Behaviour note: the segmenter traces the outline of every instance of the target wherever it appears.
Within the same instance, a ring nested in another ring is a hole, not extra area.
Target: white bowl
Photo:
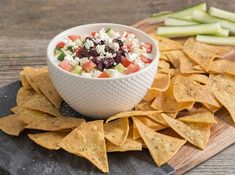
[[[146,93],[153,81],[158,66],[159,58],[159,48],[155,41],[147,34],[135,28],[128,26],[118,24],[106,23],[98,23],[94,24],[83,25],[69,29],[59,34],[52,39],[47,48],[47,62],[51,78],[56,89],[65,101],[73,108],[81,114],[97,119],[106,118],[117,113],[130,110],[139,103]],[[154,59],[149,66],[142,70],[135,73],[120,77],[114,78],[87,78],[65,71],[56,65],[56,59],[54,55],[54,50],[57,43],[61,41],[67,36],[72,34],[87,35],[94,31],[99,31],[102,27],[107,28],[111,27],[115,31],[128,31],[136,35],[139,40],[143,42],[147,42],[153,44],[153,51],[152,51]]]

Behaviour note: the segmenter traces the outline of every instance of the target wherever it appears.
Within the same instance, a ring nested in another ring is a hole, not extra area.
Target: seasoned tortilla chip
[[[104,134],[105,138],[111,142],[112,143],[116,145],[122,145],[125,141],[128,135],[129,131],[129,124],[127,116],[126,118],[120,118],[104,124]]]
[[[25,89],[32,89],[32,88],[28,82],[23,70],[21,71],[20,72],[20,78],[22,85]]]
[[[159,95],[157,94],[161,93],[155,88],[150,88],[147,93],[144,97],[143,100],[146,101],[151,101],[157,96]]]
[[[45,67],[39,68],[35,68],[26,66],[26,67],[23,68],[24,73],[27,80],[31,87],[39,94],[41,94],[41,91],[40,90],[34,82],[33,83],[32,76],[34,76],[38,75],[44,72],[46,72],[49,70]]]
[[[167,126],[161,124],[156,122],[148,117],[142,116],[138,116],[140,117],[132,117],[136,119],[137,119],[147,126],[148,127],[155,131],[157,131],[167,128]],[[138,131],[134,123],[133,124],[133,139],[135,139],[135,140],[139,138],[140,138],[139,132]]]
[[[183,50],[191,60],[195,61],[198,64],[206,71],[208,71],[210,68],[212,62],[215,58],[220,56],[227,52],[228,50],[229,49],[220,46],[210,45],[199,42],[196,41],[195,38],[190,38],[184,43],[183,48]]]
[[[176,101],[181,102],[199,102],[208,104],[219,107],[219,104],[211,94],[210,91],[207,86],[201,85],[198,83],[185,77],[181,76],[177,76],[174,83],[174,93],[173,93],[176,100]]]
[[[187,75],[186,77],[192,80],[202,84],[208,84],[209,82],[209,77],[203,74],[189,74],[191,75]]]
[[[134,122],[141,136],[141,137],[149,150],[150,153],[153,159],[158,166],[160,166],[167,162],[167,161],[173,157],[176,153],[186,142],[185,140],[180,139],[172,137],[162,134],[156,132],[146,126],[141,122],[137,119],[133,119]]]
[[[215,124],[217,123],[215,119],[214,114],[210,112],[207,110],[198,110],[200,111],[193,112],[193,113],[179,118],[178,120],[183,121],[181,122],[194,123],[198,123],[211,124]]]
[[[52,82],[48,72],[45,72],[38,75],[31,76],[32,79],[36,85],[40,90],[48,99],[57,109],[59,109],[61,105],[62,99],[56,90]]]
[[[166,74],[158,73],[155,77],[154,82],[153,80],[152,87],[150,88],[155,89],[158,91],[162,92],[167,90],[170,84],[170,78],[171,78],[170,74]],[[155,94],[157,94],[156,92]]]
[[[152,37],[158,41],[159,41],[159,48],[161,52],[163,51],[178,50],[182,49],[182,45],[178,42],[167,38],[158,36],[155,33],[153,34],[154,33],[150,34]]]
[[[220,107],[211,105],[204,103],[202,103],[203,105],[204,106],[210,111],[213,113],[214,113],[220,109],[221,109],[222,105],[218,106]]]
[[[40,120],[37,120],[33,122],[26,126],[26,128],[31,129],[47,131],[58,131],[63,130],[76,128],[77,127],[86,122],[84,121],[86,120],[79,118],[65,116],[61,116],[59,117],[47,117]]]
[[[28,133],[29,138],[39,145],[47,149],[52,150],[56,150],[60,149],[59,143],[61,142],[66,135],[68,135],[68,132],[43,132],[45,133],[29,134]]]
[[[232,75],[235,75],[235,63],[234,61],[230,61],[221,59],[219,60],[217,60],[213,61],[211,66],[209,70],[209,72],[216,73],[224,73]]]
[[[112,116],[107,119],[106,122],[107,123],[113,120],[120,118],[135,116],[145,116],[157,114],[162,111],[128,111],[126,112],[122,112]]]
[[[37,110],[42,112],[47,113],[53,116],[59,116],[60,114],[58,110],[58,109],[55,108],[46,97],[42,95],[37,94],[35,95],[29,100],[23,104],[23,106],[28,108],[30,109]]]
[[[87,159],[103,172],[105,173],[109,172],[108,161],[106,151],[106,150],[103,127],[103,121],[101,120],[96,120],[98,121],[94,121],[86,123],[85,123],[75,129],[62,140],[59,144],[60,147],[67,151],[76,155],[81,156]]]
[[[192,123],[187,123],[187,124],[180,121],[167,116],[164,116],[164,117],[166,121],[172,129],[176,132],[182,137],[186,140],[190,142],[192,144],[201,149],[203,149],[205,148],[207,143],[210,136],[210,124]]]
[[[157,114],[150,115],[146,116],[148,117],[154,121],[161,124],[165,126],[169,126],[168,125],[165,120],[164,117],[164,115],[167,115],[163,113],[159,113]]]
[[[19,119],[25,123],[27,125],[35,121],[43,119],[47,117],[53,117],[45,113],[39,111],[33,110],[26,108],[25,108],[17,115],[19,115]]]
[[[160,73],[163,73],[173,75],[178,75],[180,73],[179,69],[170,68],[168,69],[158,69],[159,74]]]
[[[174,81],[172,80],[169,87],[167,91],[160,93],[160,95],[156,96],[156,97],[153,102],[151,106],[153,108],[157,110],[162,110],[164,112],[178,112],[184,109],[186,109],[193,104],[191,103],[193,102],[182,102],[184,103],[177,102],[173,95],[173,87]]]
[[[13,106],[15,107],[11,108],[11,110],[14,114],[18,114],[22,111],[26,109],[25,107],[19,106]]]
[[[160,60],[169,61],[166,54],[167,54],[167,51],[164,52],[163,50],[160,54]]]
[[[29,100],[36,94],[34,90],[27,90],[23,87],[21,87],[18,91],[16,98],[16,102],[18,106],[22,106],[23,104]]]
[[[170,64],[166,61],[164,60],[160,60],[158,66],[159,68],[164,69],[169,69],[170,68]]]
[[[5,117],[0,117],[0,130],[1,130],[7,134],[10,135],[15,136],[19,136],[20,132],[24,130],[25,126],[25,125],[22,121],[18,119],[18,115],[17,114],[13,114]]]
[[[151,107],[152,101],[145,101],[138,104],[138,106],[139,110],[144,111],[151,111],[155,110]]]
[[[235,124],[235,78],[229,75],[221,74],[216,76],[211,80],[211,87],[217,99],[229,112]]]
[[[178,52],[181,52],[177,50],[173,50],[175,51],[169,51],[167,52],[167,56],[169,61],[174,67],[175,69],[179,69],[180,67],[180,61],[179,60],[181,59],[178,54]]]

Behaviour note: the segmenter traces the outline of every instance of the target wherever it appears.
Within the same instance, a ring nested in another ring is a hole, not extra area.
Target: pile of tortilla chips
[[[86,158],[104,173],[109,172],[107,152],[141,151],[143,148],[147,148],[156,164],[160,166],[169,161],[186,142],[200,149],[205,148],[210,136],[210,129],[212,125],[217,124],[214,113],[224,106],[229,112],[235,123],[235,62],[225,60],[221,58],[225,53],[230,52],[231,48],[219,46],[215,46],[199,43],[194,38],[190,38],[185,41],[183,45],[179,42],[154,35],[151,35],[158,40],[161,52],[158,71],[151,87],[146,95],[140,103],[131,111],[122,112],[108,118],[106,121],[100,120],[88,122],[78,117],[62,116],[59,111],[62,100],[53,85],[49,76],[47,68],[39,68],[25,67],[20,73],[20,77],[23,87],[19,89],[16,100],[17,105],[11,109],[14,114],[0,118],[0,129],[4,132],[10,135],[17,136],[25,129],[39,130],[37,134],[28,134],[29,138],[39,145],[47,149],[53,150],[57,150],[61,148],[73,154]],[[166,134],[165,129],[178,134],[177,138]]]

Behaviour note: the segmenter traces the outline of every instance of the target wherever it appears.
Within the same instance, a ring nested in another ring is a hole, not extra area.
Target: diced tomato
[[[105,71],[103,71],[102,74],[99,75],[98,78],[109,78],[111,76]]]
[[[136,64],[132,64],[134,63],[130,64],[124,72],[124,74],[129,74],[134,73],[140,70],[140,67]]]
[[[130,61],[126,58],[127,57],[121,56],[121,63],[124,67],[128,67],[131,63],[131,61]]]
[[[87,62],[82,65],[82,69],[87,72],[90,72],[94,67],[95,69],[96,65],[94,62],[90,61]]]
[[[93,32],[91,34],[94,38],[97,32]]]
[[[62,40],[61,42],[60,42],[55,46],[58,48],[63,48],[65,44]]]
[[[147,57],[143,55],[140,55],[140,59],[145,63],[151,63],[153,61]]]
[[[80,41],[81,37],[82,36],[76,35],[69,35],[68,38],[74,42],[75,40],[79,39]]]
[[[79,57],[81,52],[83,48],[82,46],[78,46],[78,48],[76,50],[76,56]]]
[[[68,61],[64,60],[61,62],[60,62],[58,66],[67,71],[70,72],[72,71],[72,65],[69,64]]]
[[[130,42],[128,42],[127,45],[126,45],[129,52],[133,52],[132,43]]]
[[[152,51],[152,44],[148,43],[144,43],[144,45],[141,45],[140,48],[146,48],[147,53],[151,53]]]
[[[126,30],[124,37],[127,38],[129,36],[127,35],[133,34],[131,32],[127,32]]]

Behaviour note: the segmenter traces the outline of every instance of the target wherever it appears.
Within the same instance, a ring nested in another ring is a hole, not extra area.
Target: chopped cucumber
[[[151,24],[158,23],[163,21],[169,17],[177,17],[181,18],[186,16],[190,16],[192,14],[193,10],[197,10],[206,11],[206,3],[204,2],[199,4],[198,4],[188,8],[181,10],[168,14],[164,14],[150,17],[148,20],[149,23]]]
[[[83,43],[80,39],[76,39],[74,42],[79,46],[82,46],[83,44]]]
[[[81,74],[82,70],[82,67],[77,65],[72,72],[73,73],[77,74]]]
[[[223,19],[212,16],[204,12],[196,10],[194,10],[192,14],[192,19],[199,22],[206,23],[218,23],[224,28],[230,30],[231,33],[235,34],[235,23],[228,21],[227,21]]]
[[[61,49],[56,48],[55,51],[55,56],[57,57],[58,56],[62,53]]]
[[[167,18],[164,22],[165,25],[168,26],[181,26],[196,25],[200,23],[196,22],[195,22],[187,20],[172,18]]]
[[[65,56],[64,52],[63,52],[59,55],[58,55],[57,59],[60,61],[63,61]]]
[[[220,9],[214,7],[210,7],[209,12],[210,15],[217,17],[222,18],[229,21],[235,22],[235,13],[230,12]]]
[[[157,30],[157,35],[163,36],[166,37],[181,37],[194,35],[201,34],[208,34],[212,35],[215,34],[221,30],[221,27],[219,23],[213,23],[211,24],[202,24],[190,26],[186,26],[164,27],[159,27]]]
[[[115,33],[111,28],[108,28],[105,32],[111,37],[113,37]]]
[[[197,41],[210,44],[219,45],[228,45],[235,46],[235,37],[219,37],[211,36],[197,35],[196,38]]]
[[[121,73],[125,71],[125,67],[120,63],[116,65],[115,68],[118,72],[122,72]]]

